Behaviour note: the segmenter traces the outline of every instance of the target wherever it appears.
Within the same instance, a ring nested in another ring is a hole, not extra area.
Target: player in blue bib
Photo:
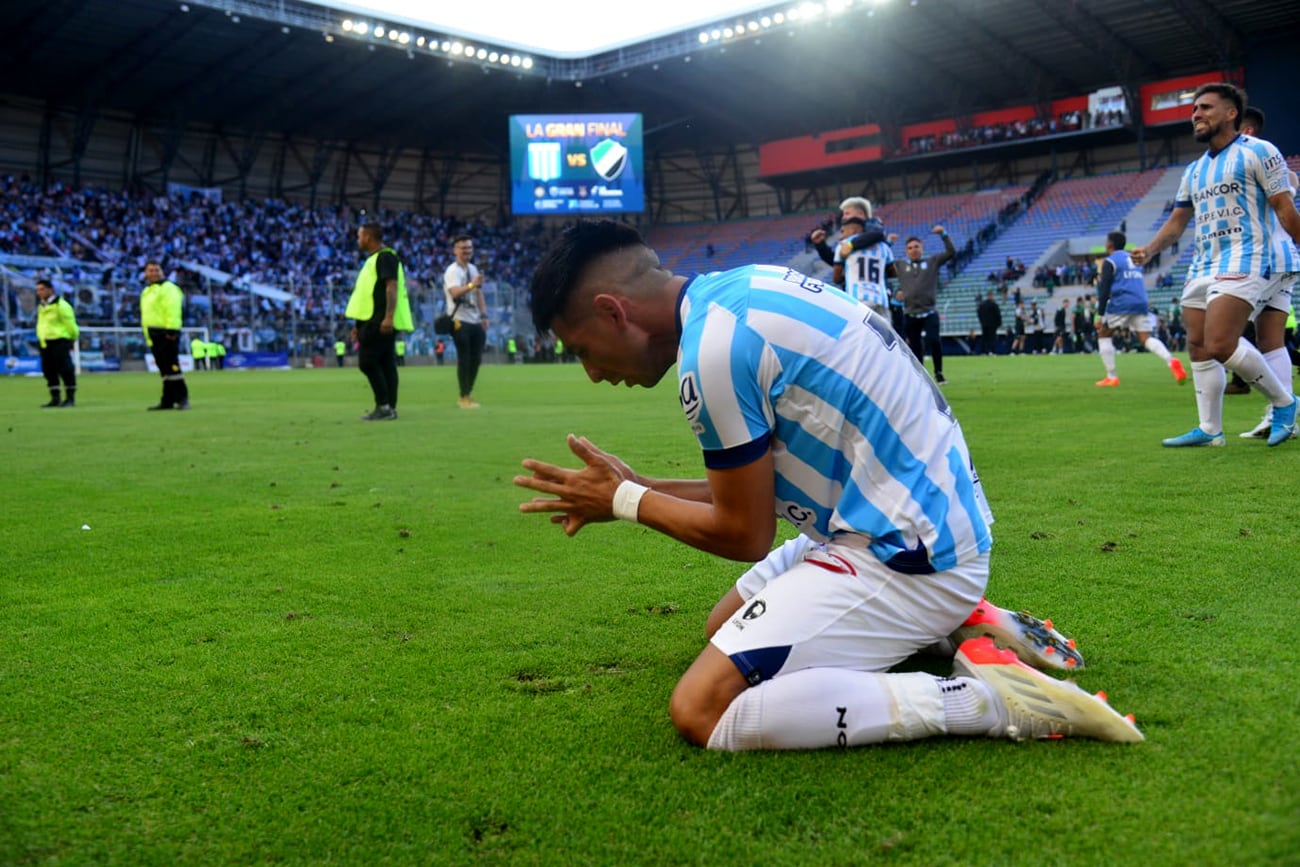
[[[529,458],[514,483],[536,493],[520,510],[548,514],[571,537],[592,523],[624,518],[725,558],[755,563],[717,603],[707,622],[708,644],[681,678],[669,704],[673,724],[693,744],[724,750],[817,748],[903,741],[943,734],[1021,738],[1073,735],[1127,743],[1143,739],[1135,727],[1101,700],[1031,667],[1069,667],[1080,663],[1073,646],[1041,620],[1000,610],[982,599],[988,576],[991,516],[959,425],[942,393],[884,318],[834,287],[784,267],[755,265],[688,279],[668,273],[634,229],[606,220],[570,227],[536,270],[530,290],[534,325],[563,339],[594,382],[654,387],[675,364],[680,404],[704,454],[703,479],[650,479],[584,439],[571,436],[568,445],[584,466],[573,470]],[[954,678],[888,671],[919,650],[956,644]],[[799,537],[772,551],[778,517],[798,527]]]
[[[1163,342],[1152,334],[1154,317],[1151,312],[1142,270],[1134,264],[1126,251],[1127,237],[1123,232],[1115,231],[1107,234],[1105,246],[1106,256],[1101,265],[1098,286],[1098,306],[1095,324],[1097,329],[1099,353],[1106,370],[1106,377],[1094,384],[1101,387],[1114,387],[1120,384],[1116,368],[1116,354],[1112,334],[1117,330],[1126,328],[1136,334],[1144,347],[1165,362],[1177,382],[1183,384],[1187,377],[1180,360],[1173,356]]]

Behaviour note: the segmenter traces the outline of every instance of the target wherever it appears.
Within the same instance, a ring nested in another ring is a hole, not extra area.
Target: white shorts
[[[1104,317],[1103,322],[1106,328],[1113,331],[1126,328],[1133,332],[1150,333],[1154,331],[1154,318],[1151,313],[1131,314],[1108,314]]]
[[[777,675],[808,668],[827,667],[882,672],[952,633],[969,616],[982,597],[988,580],[989,554],[952,570],[925,575],[903,574],[886,567],[865,548],[832,542],[823,547],[804,540],[802,555],[790,568],[774,577],[760,564],[737,581],[737,590],[746,601],[716,632],[710,642],[731,659],[751,686]],[[797,541],[775,550],[769,558],[781,558]]]
[[[1239,298],[1255,307],[1265,288],[1266,280],[1258,275],[1221,275],[1210,277],[1201,277],[1190,280],[1184,286],[1181,302],[1183,307],[1204,310],[1216,298],[1224,295]]]
[[[1292,304],[1293,291],[1298,275],[1294,272],[1277,275],[1268,281],[1261,293],[1251,317],[1253,321],[1258,315],[1266,310],[1274,310],[1289,314]]]

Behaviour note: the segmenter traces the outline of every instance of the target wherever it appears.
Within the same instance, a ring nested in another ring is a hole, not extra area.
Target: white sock
[[[1222,413],[1224,389],[1227,381],[1226,371],[1220,363],[1212,359],[1205,361],[1195,361],[1191,363],[1193,384],[1195,388],[1199,419],[1199,427],[1207,434],[1214,435],[1222,432]]]
[[[1116,354],[1112,338],[1108,337],[1100,337],[1098,343],[1099,353],[1107,373],[1107,377],[1116,378],[1117,376],[1115,364]]]
[[[952,682],[923,673],[874,673],[831,668],[813,668],[782,675],[741,692],[724,713],[709,738],[709,750],[810,749],[915,740],[948,732],[941,684]],[[964,695],[955,701],[966,702]],[[978,733],[986,734],[991,726]]]
[[[1264,361],[1277,377],[1288,393],[1292,392],[1292,367],[1288,351],[1283,346],[1263,354]]]
[[[1249,385],[1256,387],[1266,395],[1275,407],[1284,407],[1289,405],[1294,399],[1290,389],[1284,386],[1256,347],[1244,340],[1239,340],[1236,350],[1225,363],[1226,367],[1240,375]]]
[[[943,701],[947,733],[954,735],[987,736],[1005,725],[998,710],[1002,703],[983,682],[967,677],[955,677],[940,681],[941,696]]]
[[[1167,364],[1173,358],[1165,344],[1155,336],[1149,336],[1144,345],[1146,349],[1160,358]]]

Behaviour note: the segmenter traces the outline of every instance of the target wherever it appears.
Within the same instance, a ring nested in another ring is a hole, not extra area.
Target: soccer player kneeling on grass
[[[605,220],[569,228],[537,269],[531,287],[533,321],[540,333],[550,328],[580,360],[592,381],[652,387],[677,363],[679,400],[703,450],[706,479],[649,479],[583,438],[568,438],[582,466],[575,470],[530,459],[514,482],[536,493],[520,510],[546,514],[571,537],[591,523],[620,519],[637,522],[709,553],[755,563],[716,605],[707,622],[709,642],[678,683],[670,703],[671,720],[688,742],[720,750],[785,749],[851,746],[950,735],[1026,738],[1083,736],[1124,743],[1143,740],[1136,727],[1101,699],[1036,669],[1079,667],[1078,652],[1049,623],[986,603],[992,519],[959,426],[941,392],[886,321],[841,291],[785,267],[750,266],[688,279],[670,274],[632,228]],[[955,653],[954,677],[888,671],[903,659],[926,649]],[[778,516],[794,524],[802,535],[771,551]]]

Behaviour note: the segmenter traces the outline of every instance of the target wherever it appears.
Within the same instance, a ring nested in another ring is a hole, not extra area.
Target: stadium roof
[[[215,124],[222,128],[478,153],[506,153],[508,113],[635,111],[644,113],[647,150],[715,149],[873,122],[905,123],[1082,94],[1107,86],[1243,65],[1248,47],[1267,40],[1297,40],[1300,25],[1292,0],[837,0],[849,7],[837,15],[819,14],[705,44],[694,30],[573,61],[537,55],[516,66],[506,45],[495,62],[478,53],[473,59],[440,50],[463,41],[456,33],[411,31],[401,43],[390,25],[383,39],[342,30],[338,12],[295,0],[6,0],[7,50],[0,59],[0,77],[7,92],[84,110],[121,109],[153,122]],[[799,6],[766,6],[769,19]]]
[[[634,14],[621,13],[604,0],[567,0],[562,4],[539,2],[517,2],[500,5],[491,15],[484,15],[482,8],[470,3],[430,3],[425,0],[319,0],[319,5],[436,30],[447,31],[509,47],[557,57],[587,56],[721,21],[761,9],[771,4],[752,0],[662,0],[638,6]]]

